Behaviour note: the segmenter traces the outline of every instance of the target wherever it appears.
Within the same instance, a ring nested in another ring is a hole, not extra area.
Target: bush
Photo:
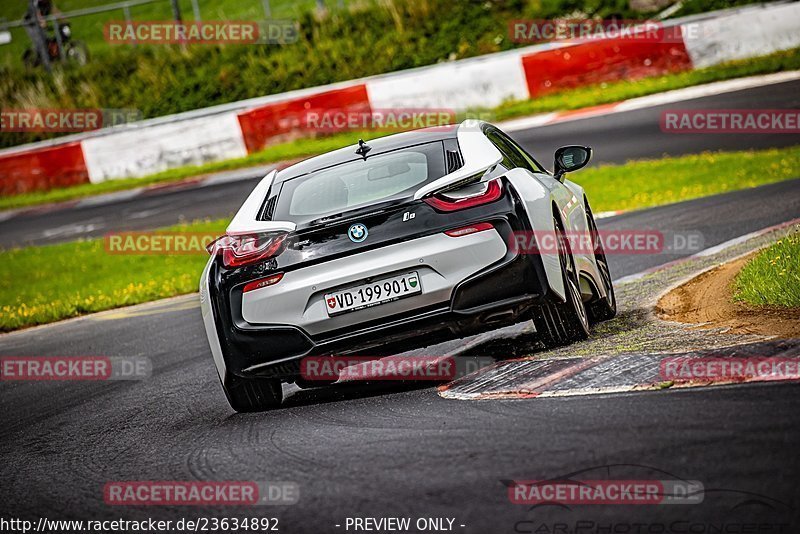
[[[508,39],[508,22],[514,19],[551,18],[563,15],[604,17],[613,14],[629,18],[640,16],[628,11],[627,0],[412,0],[382,0],[378,3],[352,3],[350,9],[334,10],[323,17],[307,10],[298,17],[300,36],[298,42],[288,45],[194,45],[183,49],[177,46],[104,46],[92,52],[91,62],[83,67],[60,66],[52,76],[14,64],[0,64],[0,107],[8,109],[46,108],[133,108],[148,118],[261,96],[495,52],[519,46]],[[50,137],[54,134],[8,133],[0,137],[0,148]]]

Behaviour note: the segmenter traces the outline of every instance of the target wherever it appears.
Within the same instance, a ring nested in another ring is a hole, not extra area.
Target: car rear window
[[[374,204],[411,197],[418,188],[430,181],[439,178],[445,174],[443,145],[440,141],[406,148],[347,162],[284,182],[279,193],[273,219],[293,222],[299,225]]]

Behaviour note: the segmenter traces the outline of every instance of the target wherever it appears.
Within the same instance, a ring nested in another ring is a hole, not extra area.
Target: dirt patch
[[[666,294],[659,300],[655,309],[658,316],[664,320],[693,324],[703,328],[723,328],[727,333],[764,335],[782,338],[800,338],[800,310],[774,307],[755,308],[733,300],[733,280],[745,263],[758,252],[754,252],[746,256],[703,273]]]

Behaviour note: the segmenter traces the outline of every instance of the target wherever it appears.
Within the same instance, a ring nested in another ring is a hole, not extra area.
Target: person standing
[[[46,17],[51,13],[53,6],[49,0],[28,0],[28,8],[24,17],[24,26],[33,46],[33,52],[44,67],[49,73],[51,69],[49,53],[47,46],[47,37],[46,32],[47,22]],[[42,13],[42,9],[46,10],[46,14]]]

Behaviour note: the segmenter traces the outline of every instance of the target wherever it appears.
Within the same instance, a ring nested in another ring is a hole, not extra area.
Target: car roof
[[[367,158],[379,154],[393,151],[399,149],[427,143],[457,138],[458,125],[447,125],[404,132],[366,141],[371,150],[367,153]],[[304,160],[279,171],[275,178],[274,183],[279,183],[327,168],[351,161],[362,159],[360,155],[356,153],[358,139],[354,139],[355,143],[346,147]]]

